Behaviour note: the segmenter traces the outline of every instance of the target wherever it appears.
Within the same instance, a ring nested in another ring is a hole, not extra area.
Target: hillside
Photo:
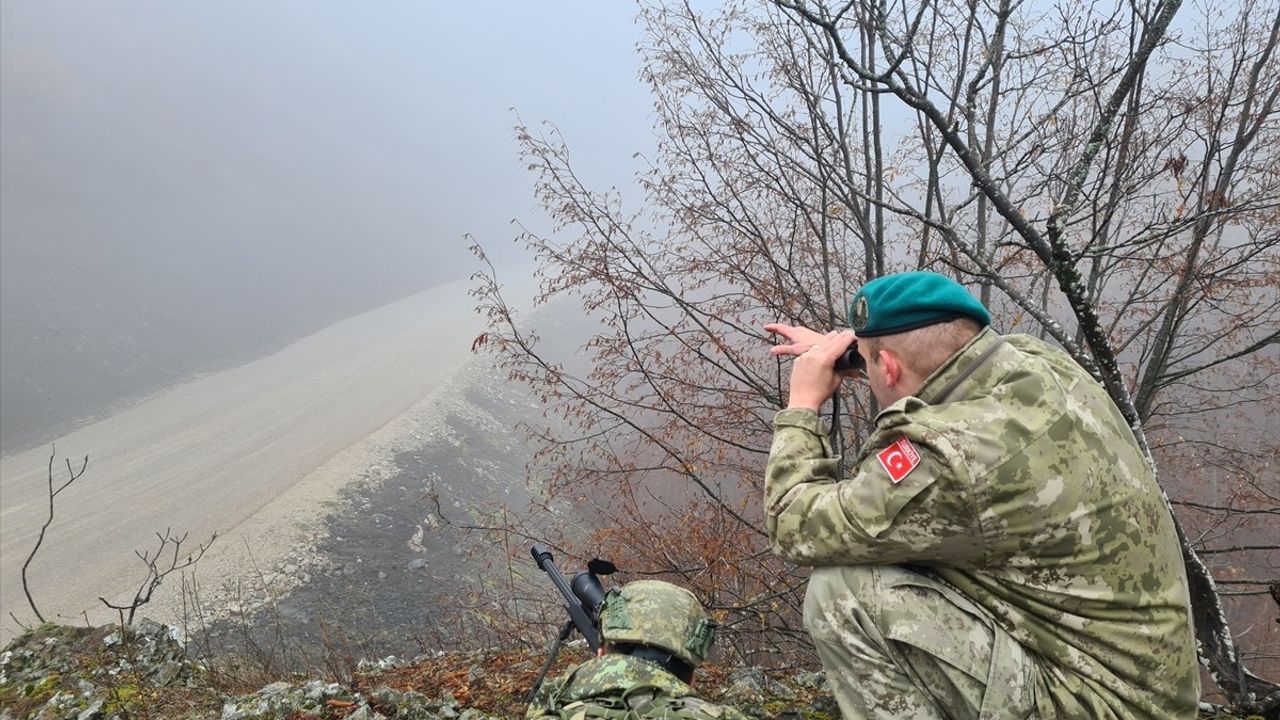
[[[397,475],[396,456],[417,451],[425,444],[450,441],[444,416],[479,417],[468,408],[464,381],[452,382],[460,368],[483,378],[493,359],[470,353],[470,340],[484,327],[480,317],[456,309],[465,306],[468,284],[448,284],[334,325],[259,360],[184,383],[123,412],[85,426],[57,439],[55,473],[63,472],[61,457],[90,458],[86,476],[57,498],[56,517],[29,575],[45,616],[76,624],[86,611],[95,625],[115,619],[96,598],[132,597],[140,565],[133,551],[150,548],[165,527],[190,536],[189,548],[217,533],[222,537],[200,563],[201,579],[211,591],[225,582],[235,583],[253,567],[288,566],[287,556],[312,542],[306,528],[317,523],[344,488]],[[50,448],[44,447],[0,459],[0,606],[16,611],[25,606],[18,573],[46,515]],[[6,615],[0,622],[0,643],[12,638],[17,631]],[[402,484],[420,494],[419,477],[406,477]],[[378,530],[374,521],[361,528],[363,538]],[[409,524],[397,544],[410,539],[414,526]],[[157,602],[176,598],[169,592]],[[522,467],[523,455],[511,461]]]
[[[145,620],[123,629],[113,624],[95,628],[46,625],[23,634],[0,651],[0,719],[141,720],[482,720],[523,717],[525,696],[546,657],[543,650],[493,650],[427,653],[408,659],[361,660],[349,676],[264,676],[248,664],[202,662],[188,653],[174,628]],[[821,673],[803,669],[773,671],[709,663],[700,669],[695,683],[703,697],[738,708],[753,717],[834,720],[841,717]],[[549,678],[585,657],[581,643],[563,650]],[[1205,711],[1202,720],[1241,720],[1238,716]]]
[[[291,720],[372,720],[379,718],[410,720],[476,720],[523,717],[524,697],[546,657],[540,650],[427,653],[406,661],[392,657],[361,661],[351,677],[259,677],[249,668],[206,664],[189,656],[167,626],[145,621],[121,631],[117,625],[92,628],[46,625],[16,638],[0,656],[0,719],[51,719],[163,718],[245,720],[284,718]],[[839,717],[820,674],[804,671],[768,675],[757,669],[707,665],[700,671],[698,687],[707,698],[733,704],[756,717],[791,717],[818,720]],[[584,657],[581,646],[562,652],[551,676]]]

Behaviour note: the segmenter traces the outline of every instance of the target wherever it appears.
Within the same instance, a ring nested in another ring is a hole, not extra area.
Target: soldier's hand
[[[779,344],[772,347],[770,353],[775,356],[783,355],[790,356],[798,356],[806,352],[815,344],[823,338],[823,334],[802,326],[794,326],[778,323],[772,323],[762,326],[765,331],[781,335],[789,341],[785,344]]]
[[[831,332],[819,337],[807,350],[797,356],[792,368],[788,408],[806,408],[816,412],[837,389],[845,376],[835,371],[834,366],[836,361],[856,340],[854,333],[848,330]]]

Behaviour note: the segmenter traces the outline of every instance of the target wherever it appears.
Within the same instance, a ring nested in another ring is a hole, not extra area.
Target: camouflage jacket
[[[560,718],[564,720],[583,720],[587,718],[681,718],[689,720],[747,720],[746,716],[733,708],[709,703],[698,698],[691,687],[653,662],[620,654],[610,654],[583,662],[555,680],[544,683],[526,712],[526,718]]]
[[[985,608],[1001,626],[1039,658],[1036,705],[1045,718],[1195,718],[1199,684],[1186,578],[1169,508],[1126,422],[1102,387],[1065,353],[1029,336],[1000,336],[987,328],[928,378],[919,393],[885,408],[845,479],[818,415],[802,408],[778,412],[766,480],[766,525],[776,553],[800,565],[922,564]]]

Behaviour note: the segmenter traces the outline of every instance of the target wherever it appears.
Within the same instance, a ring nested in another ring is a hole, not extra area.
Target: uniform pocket
[[[1031,658],[1020,644],[1000,628],[987,613],[966,596],[934,577],[909,571],[884,573],[882,584],[888,590],[883,611],[884,637],[900,645],[901,661],[933,686],[925,690],[936,696],[959,693],[977,713],[979,720],[1026,718],[1034,716],[1033,680],[1036,669]],[[944,693],[939,690],[944,684],[950,686]]]
[[[887,575],[883,581],[886,589],[890,589],[894,607],[885,606],[885,638],[909,645],[985,684],[988,678],[993,638],[993,623],[966,598],[941,582],[926,575],[906,571]]]

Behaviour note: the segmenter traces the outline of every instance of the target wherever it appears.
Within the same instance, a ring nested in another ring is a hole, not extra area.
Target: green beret
[[[933,272],[916,271],[887,275],[868,282],[857,292],[850,304],[848,315],[849,324],[858,337],[875,337],[903,332],[963,317],[970,317],[984,327],[990,324],[991,319],[987,309],[961,285],[948,277]]]

